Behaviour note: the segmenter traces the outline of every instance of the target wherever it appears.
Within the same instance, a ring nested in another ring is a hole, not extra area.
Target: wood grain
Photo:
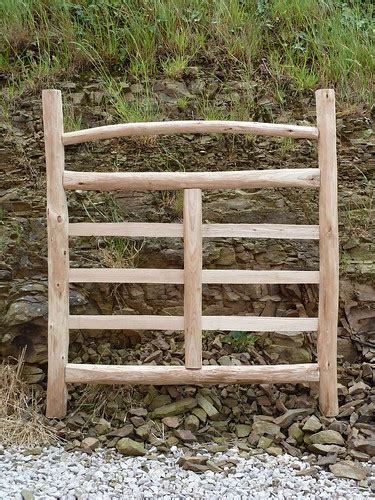
[[[152,269],[138,268],[134,269],[112,268],[108,269],[98,268],[71,268],[69,271],[69,282],[74,283],[150,283],[184,284],[184,271],[179,269]],[[262,283],[271,284],[278,284],[319,283],[319,271],[295,271],[273,270],[260,271],[256,270],[218,270],[202,270],[202,283],[209,284],[258,284]]]
[[[268,136],[290,137],[295,138],[314,139],[318,139],[318,132],[316,127],[292,125],[286,124],[261,123],[241,121],[218,121],[214,120],[210,121],[190,120],[192,121],[185,121],[146,122],[111,125],[98,127],[65,133],[63,135],[63,143],[67,145],[118,137],[131,136],[165,135],[176,134],[208,134],[213,133],[236,134],[250,134]]]
[[[292,169],[213,172],[80,172],[64,171],[64,188],[70,190],[135,191],[171,190],[192,189],[225,189],[240,188],[244,189],[293,187],[308,188],[317,188],[319,184],[319,169],[314,168]]]
[[[274,317],[242,316],[202,316],[202,330],[243,331],[258,332],[287,331],[317,331],[318,323],[318,318],[296,318]],[[184,316],[135,315],[70,315],[69,320],[69,329],[116,329],[125,330],[129,329],[150,330],[184,330]]]
[[[319,239],[319,225],[299,225],[277,224],[203,224],[203,237],[213,238],[222,237],[249,238],[261,238],[284,239]]]
[[[136,237],[183,237],[183,225],[179,223],[156,223],[121,222],[117,223],[69,223],[69,236],[113,236]]]
[[[66,196],[62,181],[64,168],[64,147],[61,139],[63,131],[63,117],[61,91],[57,90],[44,90],[42,95],[45,148],[47,175],[47,218],[48,240],[48,375],[47,398],[47,418],[61,418],[65,416],[67,405],[67,395],[65,379],[65,368],[68,356],[69,334],[68,324],[69,308],[69,283],[68,279],[69,267],[68,212]]]
[[[262,384],[319,382],[318,364],[270,365],[254,366],[250,365],[234,366],[204,366],[199,370],[193,370],[180,366],[155,366],[151,365],[133,366],[73,364],[69,363],[66,368],[66,382],[73,383],[118,384],[172,385],[180,384],[240,384],[257,383]]]
[[[320,259],[319,309],[318,314],[319,320],[317,345],[318,361],[320,369],[320,405],[322,413],[326,416],[331,417],[338,415],[337,376],[337,331],[339,288],[339,257],[338,234],[337,189],[336,129],[335,108],[335,99],[334,90],[324,89],[316,92],[317,122],[319,131],[318,154],[320,173],[319,214],[320,236],[319,245]]]
[[[184,227],[184,329],[185,351],[185,368],[198,369],[202,366],[202,260],[202,193],[200,189],[190,189],[184,191],[184,203],[183,207]]]
[[[202,224],[202,237],[209,238],[228,237],[247,238],[306,239],[319,239],[319,225],[263,224]],[[120,223],[69,223],[69,236],[113,236],[136,237],[183,237],[183,225],[179,223],[151,223],[124,222]]]

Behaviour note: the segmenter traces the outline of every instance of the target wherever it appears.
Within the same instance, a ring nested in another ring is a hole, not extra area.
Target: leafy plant
[[[240,331],[232,331],[227,335],[223,337],[223,342],[230,344],[236,352],[243,352],[249,346],[253,346],[259,338],[253,335],[249,335],[248,332]]]

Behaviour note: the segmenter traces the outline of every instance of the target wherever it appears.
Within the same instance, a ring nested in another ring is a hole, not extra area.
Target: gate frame
[[[337,385],[337,333],[339,270],[335,96],[332,89],[316,90],[317,127],[310,126],[224,121],[179,121],[134,123],[105,126],[65,133],[63,129],[63,112],[61,90],[43,90],[42,94],[47,180],[48,276],[48,363],[47,418],[63,418],[67,409],[67,383],[138,384],[155,384],[284,383],[319,382],[319,397],[322,414],[335,417],[338,412]],[[177,134],[183,133],[236,133],[318,140],[318,168],[225,172],[175,172],[121,173],[67,172],[64,167],[64,151],[66,145],[125,136]],[[264,224],[202,224],[201,189],[241,188],[246,189],[265,187],[288,187],[319,188],[319,226]],[[69,328],[102,329],[106,327],[112,329],[185,330],[185,366],[124,366],[68,364]],[[206,330],[283,331],[317,331],[317,363],[285,365],[202,366],[202,328]],[[248,316],[202,316],[202,283],[319,283],[318,318],[272,318]],[[66,189],[105,190],[145,190],[184,189],[184,224],[140,223],[69,223]],[[286,271],[202,270],[202,237],[223,237],[232,237],[306,239],[319,239],[320,271]],[[69,314],[69,282],[184,283],[184,316],[78,316]],[[168,269],[69,269],[69,236],[116,236],[184,237],[184,270]]]

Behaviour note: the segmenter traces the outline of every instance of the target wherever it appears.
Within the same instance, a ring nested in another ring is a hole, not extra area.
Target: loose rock
[[[341,462],[329,466],[330,471],[337,477],[347,478],[352,479],[359,481],[363,480],[367,475],[366,471],[364,468]]]
[[[147,452],[143,444],[143,443],[138,442],[133,440],[129,438],[123,438],[118,441],[116,447],[119,452],[124,455],[129,456],[142,456],[146,454]]]

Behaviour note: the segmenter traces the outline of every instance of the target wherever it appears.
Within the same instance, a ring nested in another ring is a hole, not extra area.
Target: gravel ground
[[[209,458],[216,462],[228,461],[228,466],[221,473],[215,473],[210,471],[200,474],[187,470],[183,470],[176,462],[183,455],[182,451],[173,446],[169,455],[153,455],[146,457],[125,457],[112,450],[97,450],[91,454],[79,452],[67,452],[58,447],[48,447],[36,456],[23,451],[0,450],[0,499],[45,499],[56,498],[68,500],[81,499],[112,499],[116,498],[137,499],[157,498],[166,499],[239,499],[243,498],[260,499],[274,498],[285,499],[351,499],[374,498],[368,489],[360,488],[355,481],[335,478],[331,473],[319,469],[315,476],[298,474],[311,467],[309,463],[287,455],[276,456],[262,455],[244,457],[242,452],[235,448],[223,453],[216,453]],[[194,454],[206,453],[201,449]]]

